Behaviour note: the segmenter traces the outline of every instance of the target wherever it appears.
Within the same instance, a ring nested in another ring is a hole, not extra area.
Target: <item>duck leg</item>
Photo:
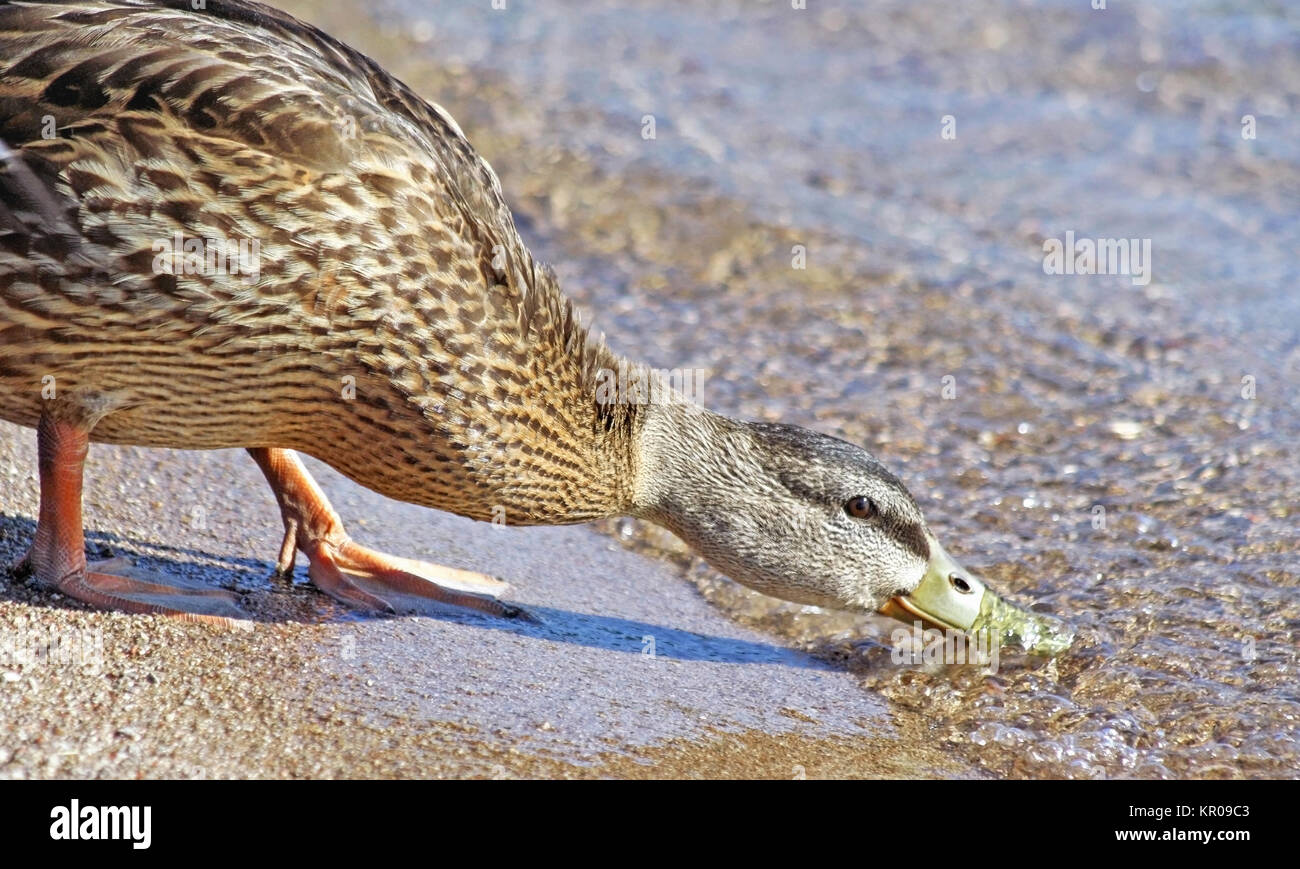
[[[165,614],[187,621],[207,622],[229,627],[243,626],[236,620],[244,616],[235,604],[237,596],[227,591],[155,576],[135,569],[123,557],[89,565],[85,556],[82,511],[83,466],[88,451],[89,435],[88,427],[44,414],[38,423],[38,463],[40,482],[40,508],[34,543],[15,571],[35,573],[37,580],[74,598],[97,607],[135,613]]]
[[[285,526],[285,536],[276,567],[281,575],[292,575],[296,551],[301,549],[309,560],[309,577],[319,588],[347,605],[366,610],[388,612],[419,609],[420,603],[431,602],[467,607],[504,618],[523,615],[520,609],[494,599],[508,588],[508,584],[488,575],[384,554],[353,542],[326,497],[293,450],[271,448],[249,448],[249,452],[260,467],[277,497]]]

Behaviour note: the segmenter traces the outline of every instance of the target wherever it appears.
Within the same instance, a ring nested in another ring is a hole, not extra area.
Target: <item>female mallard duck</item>
[[[597,382],[622,362],[579,324],[552,271],[534,261],[517,232],[495,175],[444,110],[424,100],[361,54],[276,9],[236,0],[77,0],[0,4],[0,247],[0,418],[37,429],[41,501],[35,540],[21,565],[50,586],[95,606],[211,619],[239,614],[233,594],[86,564],[80,485],[89,441],[185,449],[246,447],[278,498],[286,530],[277,569],[291,572],[297,549],[306,553],[315,585],[357,608],[388,611],[422,597],[504,615],[519,611],[495,600],[505,584],[489,576],[385,555],[355,543],[295,453],[308,453],[383,495],[483,520],[503,517],[511,524],[562,524],[626,514],[663,524],[736,581],[788,600],[855,610],[892,608],[965,630],[976,620],[984,588],[943,553],[903,483],[858,446],[798,427],[738,421],[710,412],[675,394],[653,403],[597,397]]]

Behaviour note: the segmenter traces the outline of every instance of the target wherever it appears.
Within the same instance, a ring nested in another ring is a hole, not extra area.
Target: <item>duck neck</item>
[[[636,470],[629,514],[658,523],[690,541],[695,536],[691,530],[726,508],[719,500],[720,493],[737,477],[737,469],[746,463],[750,445],[742,423],[708,410],[675,393],[669,401],[643,407],[635,442]]]
[[[611,359],[584,375],[584,380],[595,385],[594,398],[590,388],[575,390],[562,414],[566,436],[563,457],[566,470],[548,467],[545,472],[517,475],[493,493],[505,505],[510,524],[567,524],[625,515],[648,519],[679,533],[684,525],[677,518],[710,501],[710,481],[726,475],[718,466],[726,464],[743,445],[738,429],[743,425],[697,405],[661,373],[642,365]],[[549,461],[546,450],[534,450],[525,463]]]

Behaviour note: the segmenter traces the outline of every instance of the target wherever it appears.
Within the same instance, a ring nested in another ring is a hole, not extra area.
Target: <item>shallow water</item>
[[[330,29],[375,53],[410,38],[413,49],[398,72],[449,109],[498,170],[523,232],[617,349],[660,366],[707,368],[706,404],[730,414],[803,423],[865,444],[904,477],[948,549],[1014,600],[1069,619],[1080,638],[1056,661],[1004,657],[996,675],[969,666],[901,667],[891,661],[890,621],[819,612],[754,595],[682,555],[667,536],[628,521],[609,528],[632,545],[672,556],[718,607],[848,669],[963,758],[997,774],[1042,777],[1294,776],[1300,767],[1299,557],[1296,530],[1300,299],[1295,251],[1300,249],[1300,13],[1285,4],[1179,2],[1091,11],[1086,3],[812,4],[571,3],[449,4],[388,0],[372,16],[387,40]],[[1152,277],[1044,275],[1043,239],[1078,236],[1151,239]],[[806,246],[807,269],[791,269],[793,245]],[[941,138],[942,116],[954,116],[956,139]],[[1242,139],[1245,114],[1254,115],[1258,138]],[[646,114],[655,116],[655,139],[642,138]]]

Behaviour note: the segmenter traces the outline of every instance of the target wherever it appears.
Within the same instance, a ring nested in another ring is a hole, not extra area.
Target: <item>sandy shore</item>
[[[359,540],[409,555],[440,558],[512,578],[517,599],[543,622],[527,626],[465,614],[385,618],[355,618],[305,584],[278,586],[268,580],[279,522],[254,465],[242,452],[174,453],[95,446],[87,476],[86,510],[92,554],[126,555],[146,567],[241,591],[253,626],[247,633],[84,609],[42,589],[7,578],[0,590],[0,699],[5,737],[0,753],[0,777],[218,777],[835,776],[968,774],[972,771],[930,746],[914,725],[900,733],[884,705],[859,689],[854,677],[725,619],[668,565],[639,556],[590,529],[499,529],[383,500],[316,464],[319,476]],[[33,432],[3,424],[0,428],[0,474],[6,497],[0,521],[0,559],[15,559],[31,533],[36,504]]]

